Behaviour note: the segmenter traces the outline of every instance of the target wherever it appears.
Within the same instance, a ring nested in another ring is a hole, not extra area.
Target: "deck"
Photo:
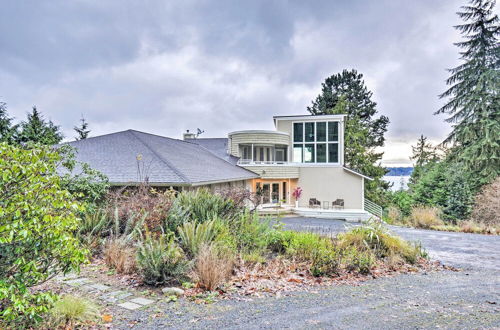
[[[300,207],[296,208],[289,205],[282,205],[273,207],[269,206],[263,207],[259,207],[258,211],[260,215],[279,215],[294,214],[299,216],[315,218],[343,220],[349,222],[359,222],[367,220],[373,215],[368,212],[360,209],[328,209],[316,208]]]

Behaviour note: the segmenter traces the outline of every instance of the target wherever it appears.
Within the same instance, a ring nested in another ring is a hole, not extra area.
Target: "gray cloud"
[[[206,136],[221,136],[232,130],[251,128],[272,128],[272,115],[305,113],[305,108],[318,93],[324,78],[345,68],[355,68],[364,74],[368,87],[372,90],[380,112],[390,117],[386,162],[405,161],[411,149],[402,147],[411,143],[422,133],[437,141],[443,138],[449,129],[442,118],[431,115],[443,103],[436,96],[445,89],[446,69],[457,64],[458,53],[452,43],[459,40],[459,34],[451,27],[459,22],[455,14],[462,1],[314,1],[188,1],[176,2],[154,1],[33,1],[4,2],[0,7],[0,100],[7,102],[11,112],[20,120],[34,103],[48,117],[61,125],[69,139],[73,136],[72,127],[83,113],[90,123],[94,135],[130,128],[177,137],[185,129],[204,128]]]

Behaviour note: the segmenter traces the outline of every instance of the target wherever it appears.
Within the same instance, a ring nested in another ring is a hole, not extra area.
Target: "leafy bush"
[[[474,205],[472,213],[470,219],[475,222],[484,224],[488,226],[500,226],[500,175],[493,182],[489,184],[484,186],[480,192],[476,196]]]
[[[175,242],[173,238],[163,235],[157,238],[147,235],[145,239],[139,243],[137,251],[137,263],[140,271],[146,284],[157,286],[178,280],[184,276],[189,267],[189,264],[181,248]]]
[[[256,250],[262,251],[267,249],[268,244],[267,237],[268,233],[273,229],[270,225],[270,221],[261,221],[256,213],[245,212],[227,223],[231,234],[234,238],[238,250],[247,253]]]
[[[336,248],[333,242],[330,238],[322,237],[315,233],[299,232],[289,232],[285,235],[284,243],[286,247],[286,253],[300,261],[310,262],[310,271],[314,276],[329,275],[337,272],[339,265],[339,256]]]
[[[91,168],[89,164],[76,161],[75,158],[75,149],[68,145],[64,145],[58,148],[58,151],[64,160],[59,168],[59,171],[61,175],[61,185],[81,201],[85,203],[87,209],[94,210],[104,201],[110,187],[108,179],[105,175],[95,169]]]
[[[213,244],[203,244],[200,248],[195,264],[194,271],[194,276],[200,287],[212,291],[219,287],[230,275],[232,271],[234,263],[234,257],[229,249],[221,248]]]
[[[424,228],[429,229],[433,226],[437,226],[444,225],[444,223],[441,219],[441,212],[439,208],[435,207],[423,206],[413,208],[409,218],[411,223],[418,228]]]
[[[0,318],[7,321],[15,320],[27,324],[32,321],[39,321],[41,314],[47,311],[53,297],[47,293],[30,293],[29,288],[58,274],[78,269],[79,264],[85,261],[87,252],[73,235],[78,225],[76,213],[84,209],[68,191],[62,188],[61,179],[56,171],[62,160],[61,155],[49,147],[39,147],[28,150],[0,143],[0,171],[2,179],[0,181]]]
[[[110,238],[105,244],[103,253],[104,255],[104,260],[107,266],[116,270],[117,273],[126,274],[130,274],[134,273],[137,268],[136,265],[135,255],[136,251],[129,241],[122,237],[115,238]]]
[[[109,216],[107,211],[103,209],[99,208],[91,212],[87,212],[81,217],[77,232],[77,236],[82,243],[93,252],[99,252],[101,243],[101,239],[109,235],[110,233],[110,229],[112,224],[112,220]]]
[[[399,209],[393,206],[390,206],[387,210],[387,214],[384,218],[385,221],[390,224],[397,224],[401,222],[402,220],[402,215]]]
[[[51,327],[68,329],[72,329],[76,326],[84,326],[90,322],[94,322],[98,320],[100,315],[99,311],[96,305],[85,299],[69,295],[65,295],[60,300],[56,301],[53,307],[50,311],[50,318],[49,323]]]
[[[389,194],[389,201],[392,207],[396,207],[401,212],[403,216],[407,216],[411,213],[411,209],[414,205],[414,201],[412,197],[408,191],[400,190],[402,191],[398,191],[390,193]]]

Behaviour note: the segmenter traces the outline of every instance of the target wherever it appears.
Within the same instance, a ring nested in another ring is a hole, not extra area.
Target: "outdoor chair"
[[[321,207],[321,205],[320,201],[319,201],[315,198],[310,198],[309,203],[309,207],[313,208],[317,207]]]
[[[332,202],[332,208],[335,209],[344,209],[344,199],[336,199],[336,200]]]

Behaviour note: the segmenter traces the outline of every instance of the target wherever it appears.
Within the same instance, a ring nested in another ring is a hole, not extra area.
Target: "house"
[[[244,187],[259,194],[263,207],[273,207],[277,205],[287,205],[300,214],[321,217],[334,217],[359,220],[369,217],[364,196],[364,181],[370,178],[344,166],[344,125],[345,115],[273,116],[275,130],[250,130],[230,132],[226,138],[200,138],[186,131],[183,141],[132,130],[124,131],[68,143],[77,149],[76,159],[88,163],[94,168],[107,175],[112,185],[136,185],[146,178],[151,185],[173,187],[179,190],[188,190],[203,186],[213,189],[230,186]],[[303,193],[297,204],[291,194],[296,187],[302,188]],[[317,202],[310,208],[313,199]]]

